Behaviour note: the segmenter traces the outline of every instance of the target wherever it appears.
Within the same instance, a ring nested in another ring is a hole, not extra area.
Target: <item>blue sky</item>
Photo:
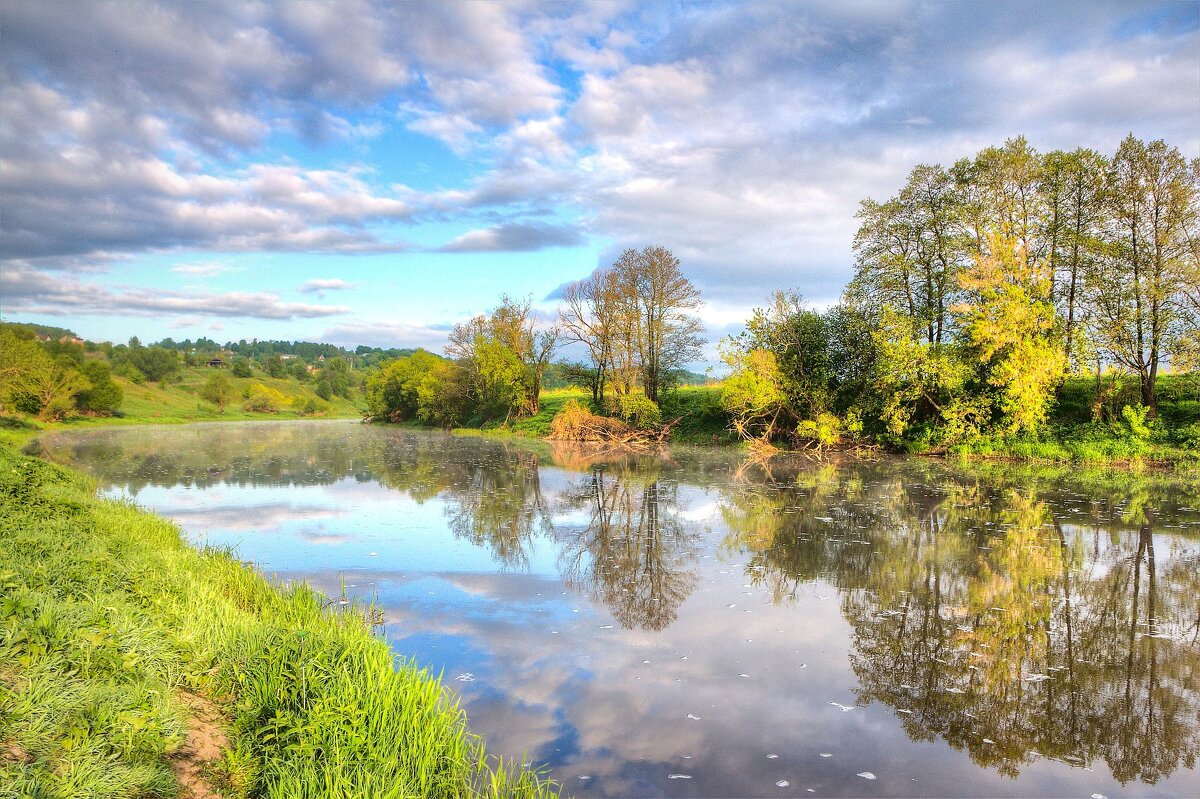
[[[502,293],[531,297],[549,318],[556,288],[612,261],[621,248],[660,244],[673,250],[706,299],[703,315],[713,341],[734,330],[774,289],[795,288],[818,305],[834,301],[851,273],[854,214],[862,198],[891,196],[917,162],[946,164],[1021,133],[1039,150],[1087,146],[1109,154],[1127,133],[1171,143],[1189,157],[1200,156],[1200,3],[610,3],[142,2],[41,3],[0,1],[0,311],[7,320],[61,324],[93,339],[277,338],[440,349],[449,325],[494,306]]]

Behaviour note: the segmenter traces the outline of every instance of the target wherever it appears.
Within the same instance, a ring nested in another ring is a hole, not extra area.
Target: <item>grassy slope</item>
[[[257,372],[250,378],[235,378],[226,369],[225,374],[232,384],[236,398],[222,414],[212,403],[197,398],[197,390],[214,372],[211,368],[183,368],[180,382],[169,382],[163,385],[148,382],[139,385],[119,377],[114,378],[121,386],[125,393],[121,411],[124,420],[140,423],[150,422],[161,423],[192,421],[229,421],[242,419],[285,418],[297,418],[297,412],[290,408],[285,408],[274,414],[252,413],[242,410],[242,393],[256,382],[290,396],[322,402],[317,396],[312,383],[302,383],[293,379],[277,379],[268,377],[265,373]],[[355,402],[335,396],[329,404],[330,409],[325,418],[359,417],[363,414]]]
[[[136,384],[122,377],[113,376],[125,393],[118,417],[76,417],[53,423],[42,423],[30,417],[20,417],[0,414],[0,443],[18,448],[34,436],[46,430],[73,429],[133,424],[167,424],[210,421],[232,421],[311,418],[362,418],[361,399],[351,400],[334,396],[325,412],[311,416],[303,416],[290,406],[273,413],[249,412],[242,409],[243,391],[258,382],[291,398],[312,399],[319,403],[325,403],[316,395],[313,384],[289,379],[275,379],[256,371],[251,378],[235,378],[227,370],[225,374],[233,387],[235,398],[222,414],[212,403],[197,398],[198,388],[214,373],[209,368],[182,368],[179,382]]]
[[[178,788],[163,757],[182,742],[185,714],[175,692],[182,687],[216,699],[230,717],[234,744],[212,776],[227,796],[318,797],[453,797],[481,795],[529,796],[549,793],[530,773],[507,774],[488,758],[437,680],[407,664],[397,664],[386,643],[373,636],[365,608],[335,613],[307,587],[277,588],[226,552],[193,550],[171,523],[128,504],[99,500],[88,478],[0,447],[0,797],[101,797],[174,796]]]

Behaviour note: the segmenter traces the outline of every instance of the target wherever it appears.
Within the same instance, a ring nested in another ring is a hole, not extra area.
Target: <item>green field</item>
[[[201,386],[215,371],[204,367],[182,368],[177,382],[135,384],[125,378],[115,377],[125,394],[119,417],[126,421],[141,423],[169,423],[193,421],[224,421],[272,418],[297,418],[302,415],[290,406],[282,408],[276,413],[254,413],[242,410],[243,392],[257,383],[280,392],[291,399],[311,399],[318,403],[326,403],[317,396],[312,384],[289,379],[276,379],[258,371],[250,378],[234,378],[226,369],[225,373],[233,387],[235,397],[222,414],[213,403],[200,399],[197,393]],[[357,418],[362,416],[361,406],[354,401],[335,396],[328,402],[329,410],[320,415],[324,418]]]

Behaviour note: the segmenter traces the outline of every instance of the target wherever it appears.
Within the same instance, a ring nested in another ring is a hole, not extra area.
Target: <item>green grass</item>
[[[200,367],[181,369],[179,382],[135,384],[121,377],[113,378],[121,385],[125,395],[120,411],[122,421],[138,423],[165,423],[199,421],[228,421],[273,418],[296,418],[300,415],[291,408],[282,408],[278,413],[268,414],[247,412],[242,409],[243,392],[257,382],[281,392],[291,398],[311,399],[322,402],[316,395],[314,385],[291,379],[272,378],[261,372],[255,372],[251,378],[234,378],[228,371],[224,372],[233,387],[235,397],[222,414],[215,405],[198,397],[197,393],[201,385],[215,372],[211,369]],[[360,418],[363,410],[353,401],[335,396],[330,402],[325,418]],[[74,423],[94,423],[89,420],[81,420]]]
[[[480,740],[468,731],[463,714],[435,677],[395,658],[384,641],[372,635],[369,608],[334,613],[322,596],[304,586],[277,587],[226,552],[190,548],[173,524],[127,503],[100,500],[88,478],[0,446],[0,797],[171,797],[178,789],[164,757],[183,741],[186,714],[176,694],[183,688],[212,698],[228,713],[232,746],[211,776],[228,797],[440,797],[553,795],[536,775],[489,758]]]
[[[699,444],[728,444],[738,442],[737,436],[731,431],[729,414],[721,407],[721,386],[685,386],[664,395],[660,403],[663,420],[668,421],[680,418],[680,422],[672,431],[672,441]]]

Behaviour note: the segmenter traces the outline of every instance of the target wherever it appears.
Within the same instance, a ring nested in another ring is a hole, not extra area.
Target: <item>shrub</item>
[[[661,424],[662,416],[659,406],[643,394],[634,393],[609,398],[606,403],[608,415],[618,418],[635,428],[646,430],[657,427]]]
[[[328,413],[331,405],[309,396],[307,397],[297,397],[292,400],[292,408],[302,415],[308,416]]]
[[[619,419],[593,414],[577,401],[572,399],[565,403],[550,424],[550,439],[567,441],[605,441],[622,438],[633,432],[631,428]]]
[[[271,413],[278,412],[281,407],[289,404],[289,398],[281,392],[258,383],[250,387],[248,396],[243,405],[243,409],[250,412]]]

